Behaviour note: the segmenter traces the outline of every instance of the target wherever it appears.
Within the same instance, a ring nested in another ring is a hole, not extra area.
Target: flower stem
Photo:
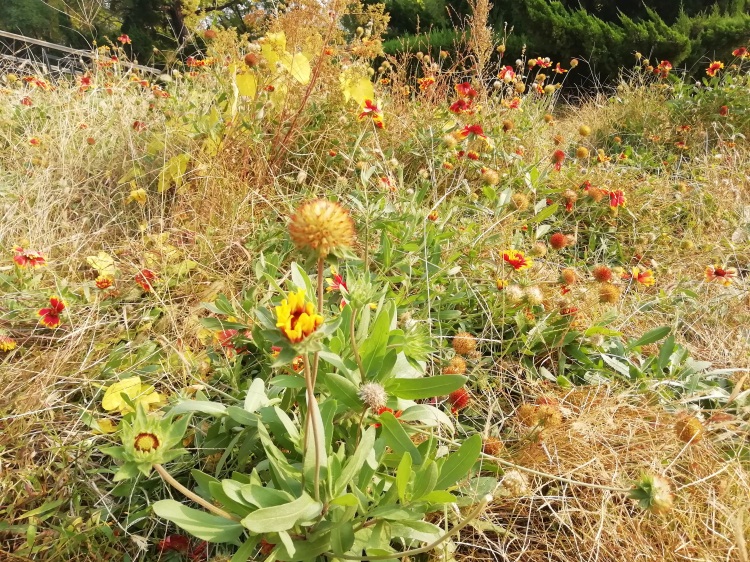
[[[492,495],[486,495],[478,505],[464,519],[433,542],[423,547],[396,553],[363,557],[337,553],[325,552],[324,555],[329,558],[338,558],[348,560],[362,561],[367,560],[372,561],[394,559],[401,559],[408,556],[414,556],[418,554],[429,552],[444,542],[465,527],[473,520],[478,517],[492,498]]]
[[[314,496],[316,500],[320,500],[320,478],[321,456],[324,452],[320,450],[319,446],[320,430],[318,423],[319,418],[318,407],[314,392],[314,384],[307,355],[303,355],[303,359],[307,392],[307,410],[305,434],[305,451],[307,448],[307,442],[311,431],[313,436],[314,456]]]
[[[239,518],[228,513],[220,508],[215,506],[206,500],[202,498],[181,484],[160,464],[154,464],[153,467],[165,482],[181,492],[184,495],[196,503],[197,503],[216,515],[234,521],[240,521]]]
[[[319,256],[317,263],[317,306],[318,314],[323,314],[324,290],[324,281],[323,277],[324,263],[324,259]],[[319,363],[319,352],[316,351],[313,356],[312,377],[312,385],[314,389],[316,383]]]

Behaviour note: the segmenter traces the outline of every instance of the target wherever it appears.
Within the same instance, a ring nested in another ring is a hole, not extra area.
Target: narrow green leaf
[[[445,489],[467,476],[469,472],[481,453],[482,445],[481,435],[475,434],[464,441],[457,451],[449,455],[441,467],[438,480],[436,484],[436,489]]]
[[[252,536],[245,541],[242,545],[235,553],[231,558],[230,562],[248,562],[261,538],[262,537],[255,535],[257,536]]]
[[[334,484],[334,496],[339,496],[360,471],[366,460],[373,450],[376,437],[376,428],[370,427],[364,433],[357,448],[344,467],[339,477]]]
[[[420,501],[436,504],[449,503],[456,503],[457,498],[448,492],[441,490],[435,490],[427,494],[421,498],[420,497]]]
[[[396,472],[396,482],[399,499],[402,504],[406,503],[406,497],[407,487],[412,474],[412,458],[408,452],[403,455]]]
[[[553,204],[545,207],[528,221],[531,224],[540,222],[548,218],[554,214],[557,210],[559,206],[558,202]]]
[[[332,373],[329,373],[321,376],[321,380],[326,386],[330,392],[332,397],[341,403],[354,410],[359,411],[363,408],[362,401],[359,399],[357,387],[350,381],[343,376]]]
[[[421,464],[422,460],[421,455],[398,420],[390,412],[386,412],[379,417],[382,425],[382,434],[387,444],[397,454],[409,453],[416,464]],[[480,439],[480,448],[481,446],[481,437]]]
[[[375,379],[380,369],[382,361],[386,354],[391,322],[391,316],[393,309],[392,305],[388,304],[381,309],[372,327],[370,334],[360,346],[360,354],[367,381]]]
[[[257,378],[250,383],[244,403],[244,409],[250,413],[254,413],[262,407],[268,405],[269,401],[265,391],[265,384],[263,379]]]
[[[169,411],[168,416],[173,416],[185,413],[197,412],[215,416],[222,416],[226,414],[226,407],[222,404],[210,401],[185,400],[181,400]]]
[[[445,396],[463,386],[467,382],[467,377],[460,375],[439,375],[430,377],[409,379],[403,378],[396,378],[392,379],[386,384],[386,388],[389,393],[399,398],[413,400],[431,398],[437,396]]]
[[[157,501],[152,505],[154,513],[158,516],[168,520],[187,532],[205,541],[217,543],[230,543],[237,544],[240,536],[243,532],[243,528],[240,523],[185,506],[174,500],[169,499]]]
[[[632,350],[638,347],[650,344],[660,340],[667,336],[671,331],[671,327],[667,326],[657,328],[653,329],[643,335],[635,341],[628,344],[628,349]]]

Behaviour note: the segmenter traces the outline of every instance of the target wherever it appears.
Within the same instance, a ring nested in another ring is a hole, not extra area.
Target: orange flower
[[[514,80],[516,75],[512,67],[510,66],[502,67],[497,77],[506,83],[508,83]]]
[[[128,35],[123,33],[116,39],[122,44],[131,44],[131,40]]]
[[[41,254],[34,250],[26,250],[21,247],[14,247],[15,254],[13,260],[18,266],[34,268],[46,265],[46,258]]]
[[[40,322],[49,328],[56,328],[61,324],[60,315],[66,308],[64,301],[58,297],[52,296],[49,300],[50,307],[46,308],[43,308],[38,311],[38,314],[41,318]]]
[[[36,137],[33,137],[28,140],[29,144],[33,146],[39,146],[42,144],[41,143],[40,139]]]
[[[105,290],[113,285],[114,281],[111,277],[105,276],[98,276],[95,281],[96,287],[101,290]]]
[[[157,275],[152,271],[148,269],[142,269],[135,277],[135,281],[142,287],[145,292],[150,292],[153,290],[152,281],[155,281],[157,279]]]
[[[724,64],[720,61],[713,61],[706,70],[706,74],[711,77],[714,77],[720,70],[724,68]]]
[[[707,282],[715,281],[724,286],[728,286],[732,284],[732,280],[737,274],[737,269],[732,267],[728,268],[722,268],[718,266],[714,266],[708,265],[705,270],[705,277]]]
[[[513,267],[517,271],[528,269],[532,266],[533,260],[524,256],[524,252],[513,250],[506,250],[502,253],[503,260]]]
[[[390,408],[386,407],[380,407],[375,413],[379,416],[387,412],[389,412],[393,414],[395,418],[400,418],[402,414],[402,411],[400,410],[395,411]],[[381,427],[381,424],[377,423],[376,423],[372,425],[377,428]]]
[[[29,106],[29,107],[33,105],[32,99],[29,96],[25,96],[27,97],[22,98],[20,103],[25,106]]]
[[[363,102],[362,110],[357,118],[361,121],[368,117],[371,117],[376,128],[381,129],[385,128],[381,112],[381,110],[376,103],[371,100],[367,99]]]
[[[729,112],[729,109],[727,105],[723,105],[720,107],[719,114],[722,116],[727,116]]]
[[[461,98],[456,101],[449,107],[449,111],[456,114],[460,114],[464,113],[469,114],[473,114],[474,110],[470,98],[469,100]]]
[[[736,57],[742,58],[746,58],[750,57],[750,51],[748,51],[747,47],[743,46],[732,51],[732,55]]]
[[[654,73],[658,75],[663,78],[666,78],[673,67],[669,61],[665,60],[660,62],[658,66],[654,69]]]

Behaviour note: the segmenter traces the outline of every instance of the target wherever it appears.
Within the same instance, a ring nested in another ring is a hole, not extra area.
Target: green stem
[[[323,277],[324,261],[323,257],[319,257],[317,263],[317,308],[318,314],[323,314],[324,290],[324,281]],[[312,381],[313,389],[316,383],[319,363],[319,352],[316,351],[313,356],[312,377]]]
[[[181,492],[184,495],[213,513],[221,517],[234,521],[240,521],[240,519],[215,506],[206,500],[202,498],[175,480],[169,472],[160,464],[154,464],[153,467],[165,482]]]
[[[318,416],[313,412],[313,408],[317,409],[317,404],[314,392],[314,384],[307,355],[303,355],[303,359],[307,392],[307,420],[305,432],[305,448],[311,430],[312,430],[314,450],[314,460],[315,464],[314,471],[314,495],[316,500],[320,500],[320,476],[321,456],[323,453],[319,447],[320,428],[318,426]]]
[[[348,560],[363,561],[367,560],[372,561],[380,560],[399,559],[409,556],[413,556],[431,551],[442,543],[465,527],[473,520],[480,515],[488,503],[492,500],[492,496],[486,495],[473,511],[471,511],[468,516],[455,526],[433,542],[423,547],[396,553],[363,557],[344,554],[336,554],[329,552],[325,552],[324,555],[330,558],[338,558]]]

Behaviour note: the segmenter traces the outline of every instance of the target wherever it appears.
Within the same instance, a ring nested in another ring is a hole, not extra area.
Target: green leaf
[[[540,222],[548,218],[554,214],[557,210],[559,206],[558,202],[553,204],[545,207],[528,221],[531,224]]]
[[[321,513],[323,506],[304,492],[301,497],[291,502],[277,506],[259,509],[245,517],[242,521],[242,526],[255,533],[266,533],[286,531],[293,528],[299,521],[307,521],[316,517]]]
[[[420,453],[403,428],[398,420],[390,412],[386,412],[379,416],[382,426],[382,434],[387,444],[397,454],[409,453],[416,464],[421,464],[422,458]],[[481,446],[481,437],[480,439],[480,448]]]
[[[413,400],[431,398],[437,396],[445,396],[463,386],[467,382],[467,377],[460,375],[439,375],[430,377],[409,379],[403,378],[395,378],[390,380],[386,385],[386,390],[391,394],[399,398]]]
[[[360,346],[360,353],[366,381],[376,380],[378,375],[382,368],[382,363],[387,351],[387,347],[390,330],[391,316],[393,309],[392,304],[390,303],[381,309],[372,327],[370,334]]]
[[[215,416],[221,416],[226,415],[227,408],[222,404],[210,401],[185,400],[181,400],[169,411],[168,416],[173,416],[184,413],[193,412],[197,412]]]
[[[628,345],[628,349],[632,350],[638,347],[650,344],[660,340],[667,336],[671,331],[671,327],[667,326],[662,326],[664,327],[655,328],[644,334],[634,342],[632,342]]]
[[[339,505],[349,507],[358,505],[358,501],[355,495],[351,493],[348,493],[337,497],[330,501],[330,504],[335,505]]]
[[[481,453],[482,445],[481,435],[474,434],[463,442],[457,451],[449,455],[441,467],[436,488],[439,489],[445,489],[451,486],[461,479],[467,476],[469,472]]]
[[[352,523],[347,522],[338,526],[331,531],[331,546],[334,553],[346,553],[351,549],[354,543],[355,537]]]
[[[363,407],[363,402],[359,399],[357,387],[350,381],[343,376],[332,373],[328,373],[321,377],[323,382],[331,393],[331,396],[351,409],[357,411],[361,411]]]
[[[263,380],[259,378],[255,378],[251,383],[248,389],[244,404],[244,409],[250,413],[254,413],[259,409],[269,404],[269,400],[265,391],[265,384]]]
[[[425,462],[425,464],[420,469],[415,478],[415,482],[412,494],[412,501],[422,501],[423,497],[433,491],[437,482],[438,476],[438,468],[436,462],[430,459]]]
[[[421,498],[420,497],[420,501],[436,504],[449,503],[454,503],[458,500],[455,496],[443,490],[435,490],[427,494]]]
[[[182,529],[198,538],[209,542],[238,544],[238,540],[244,529],[240,523],[195,509],[186,506],[174,500],[167,499],[155,502],[152,507],[155,514],[175,524]]]
[[[403,455],[396,472],[396,483],[399,499],[402,504],[406,503],[406,495],[408,484],[411,478],[412,472],[412,458],[408,452]]]
[[[243,74],[238,74],[235,78],[239,93],[244,96],[254,98],[257,91],[257,79],[253,73],[245,73]]]
[[[245,541],[242,545],[235,553],[231,558],[230,562],[247,562],[252,555],[258,543],[260,542],[261,538],[260,536],[252,536]]]
[[[368,457],[372,452],[374,447],[376,436],[376,428],[370,427],[364,433],[357,448],[348,461],[334,485],[333,495],[338,496],[342,493],[353,479],[357,476]]]
[[[670,335],[665,341],[662,345],[659,353],[657,363],[659,370],[659,374],[662,375],[664,371],[669,365],[671,356],[674,350],[675,344],[675,339],[674,335]]]

